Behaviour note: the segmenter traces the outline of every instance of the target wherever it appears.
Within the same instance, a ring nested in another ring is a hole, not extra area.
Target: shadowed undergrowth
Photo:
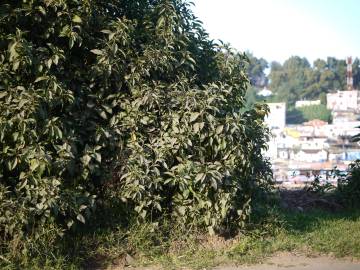
[[[360,259],[360,211],[329,212],[315,209],[305,212],[285,210],[279,207],[277,202],[273,208],[255,210],[248,226],[244,231],[236,236],[225,238],[218,236],[209,236],[206,232],[194,230],[169,223],[169,220],[156,224],[120,224],[119,215],[101,216],[90,226],[80,232],[76,232],[59,240],[55,248],[48,247],[46,242],[33,242],[33,256],[15,264],[2,261],[1,267],[5,269],[16,269],[19,265],[23,268],[34,269],[105,269],[111,266],[140,266],[155,265],[165,269],[179,269],[183,267],[194,269],[200,269],[221,264],[236,263],[257,263],[274,253],[284,251],[299,252],[309,256],[315,256],[319,254],[328,254],[338,257],[351,257]]]

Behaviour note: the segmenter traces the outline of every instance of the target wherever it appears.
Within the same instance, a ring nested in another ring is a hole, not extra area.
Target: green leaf
[[[44,7],[40,6],[37,7],[37,8],[42,15],[46,15],[46,11],[45,11]]]
[[[196,134],[198,132],[201,131],[204,126],[204,122],[198,122],[194,124],[193,125],[193,129]]]
[[[75,40],[75,39],[72,35],[69,39],[69,47],[70,49],[73,48]]]
[[[116,116],[113,116],[110,120],[110,127],[113,127],[116,123],[117,121]]]
[[[43,76],[36,78],[37,79],[33,82],[35,83],[45,80],[49,79],[48,78],[47,76]]]
[[[48,68],[49,70],[51,68],[52,64],[52,59],[51,58],[49,59],[45,62],[45,64]]]
[[[178,213],[182,216],[186,215],[185,214],[186,208],[187,207],[181,206],[177,208]]]
[[[163,26],[165,19],[162,15],[158,20],[157,23],[156,28],[159,28]]]
[[[99,55],[103,55],[104,54],[102,50],[98,49],[93,49],[90,51],[94,54]]]
[[[217,183],[216,179],[212,178],[211,177],[210,183],[211,181],[211,185],[216,191],[217,189]]]
[[[89,163],[91,159],[92,158],[88,155],[84,155],[82,159],[84,167],[85,165],[86,167]]]
[[[140,216],[144,219],[145,219],[147,212],[147,211],[143,209],[140,213]]]
[[[218,134],[218,135],[222,133],[224,126],[223,125],[219,125],[216,129],[216,134]]]
[[[18,159],[16,158],[15,157],[11,166],[11,170],[15,169],[15,168],[18,163]]]
[[[42,210],[44,208],[44,204],[42,203],[38,203],[35,205],[38,210]]]
[[[19,68],[20,62],[21,61],[14,61],[13,64],[12,69],[15,71]]]
[[[54,55],[53,59],[53,63],[56,65],[58,65],[59,57],[58,55]]]
[[[99,153],[95,153],[95,158],[97,162],[101,163],[101,154]]]
[[[77,218],[77,220],[84,224],[85,224],[85,219],[83,215],[82,214],[78,214],[76,218]]]
[[[112,108],[110,106],[106,105],[102,105],[102,106],[105,110],[107,113],[112,114]]]
[[[200,113],[196,112],[195,113],[191,113],[190,118],[190,122],[193,122],[199,117]]]
[[[116,33],[111,33],[108,35],[108,39],[111,40],[113,39]],[[117,45],[116,42],[115,45]],[[116,54],[116,51],[115,52]]]
[[[55,126],[54,125],[54,130],[56,135],[60,140],[63,136],[62,132],[59,127]]]
[[[16,142],[19,136],[19,132],[14,132],[12,136],[14,142]]]
[[[9,60],[12,61],[18,57],[18,52],[17,54],[16,48],[18,43],[17,42],[13,42],[9,47],[9,51],[10,55]]]
[[[203,181],[206,175],[205,173],[200,173],[196,175],[195,180],[196,181]]]
[[[72,21],[78,23],[82,23],[82,19],[77,15],[74,15],[72,19]]]
[[[40,164],[38,160],[36,159],[31,159],[30,164],[30,170],[33,171],[37,169]]]
[[[209,226],[208,229],[209,234],[211,235],[215,235],[215,232],[213,227],[211,226]]]
[[[71,219],[69,220],[68,220],[66,224],[67,224],[68,229],[69,229],[73,226],[74,222],[75,221]]]
[[[18,188],[18,190],[22,190],[27,184],[27,179],[25,179]]]
[[[99,114],[101,117],[102,118],[105,120],[107,119],[107,116],[105,111],[100,111]]]

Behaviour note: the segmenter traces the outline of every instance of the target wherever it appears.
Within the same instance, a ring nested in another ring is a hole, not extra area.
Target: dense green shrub
[[[199,22],[190,11],[188,3],[180,0],[105,1],[55,0],[25,0],[21,1],[2,1],[0,7],[0,237],[5,242],[20,237],[39,234],[40,228],[51,222],[68,228],[79,222],[85,223],[98,202],[105,202],[112,198],[119,198],[127,214],[155,222],[159,216],[167,215],[176,221],[208,228],[210,232],[225,225],[241,225],[249,212],[249,207],[254,194],[266,189],[272,180],[269,166],[260,153],[266,148],[267,130],[262,122],[267,107],[258,106],[248,111],[244,110],[244,97],[248,81],[244,73],[246,57],[210,40]]]
[[[331,118],[331,111],[325,107],[327,106],[323,104],[319,104],[321,105],[313,105],[305,106],[298,109],[302,112],[302,113],[305,119],[309,121],[309,120],[318,119],[328,122],[330,122]]]
[[[338,178],[338,187],[337,191],[340,196],[341,200],[350,208],[355,207],[360,207],[360,160],[356,160],[349,165],[347,170],[347,174],[342,174],[338,171],[335,171],[335,174]],[[360,133],[351,138],[353,142],[359,143],[360,139]]]
[[[348,166],[348,175],[342,175],[337,171],[338,183],[338,192],[342,201],[343,201],[346,206],[350,208],[355,207],[360,207],[360,160],[356,160]]]
[[[326,105],[321,104],[319,105],[313,105],[305,106],[298,108],[294,108],[288,111],[287,112],[287,122],[291,124],[295,124],[302,123],[306,121],[314,120],[315,119],[319,119],[326,122],[330,122],[331,120],[331,111],[326,108]]]

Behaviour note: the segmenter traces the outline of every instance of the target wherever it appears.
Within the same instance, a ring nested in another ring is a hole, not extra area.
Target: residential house
[[[299,100],[301,101],[296,101],[295,106],[297,108],[303,107],[305,106],[316,105],[320,105],[321,103],[321,101],[319,100]]]
[[[333,111],[339,111],[354,110],[358,111],[359,110],[360,98],[360,94],[358,90],[347,90],[345,91],[338,91],[334,93],[329,93],[326,95],[327,99],[327,108]]]
[[[328,157],[328,152],[323,149],[300,149],[302,150],[292,152],[290,158],[293,160],[305,162],[323,162],[327,161]]]
[[[286,121],[286,103],[266,103],[269,107],[270,111],[268,115],[265,119],[265,121],[271,130],[272,129],[284,129]]]

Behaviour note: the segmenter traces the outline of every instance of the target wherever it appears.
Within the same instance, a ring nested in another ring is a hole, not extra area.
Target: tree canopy
[[[118,207],[125,222],[132,220],[156,222],[164,218],[179,224],[189,224],[207,229],[211,233],[228,226],[243,227],[255,194],[265,190],[271,182],[270,166],[262,156],[268,135],[263,119],[267,111],[266,107],[258,105],[249,110],[245,109],[245,94],[248,82],[245,71],[246,57],[227,46],[210,40],[198,19],[192,14],[188,2],[179,0],[152,0],[132,1],[26,0],[21,1],[2,1],[0,8],[0,143],[0,249],[5,249],[12,239],[20,239],[12,250],[26,247],[26,240],[32,237],[42,237],[44,228],[53,224],[58,228],[68,229],[82,223],[87,224],[98,207]]]
[[[291,106],[293,106],[297,100],[310,99],[317,99],[319,98],[325,101],[323,95],[336,90],[346,90],[346,64],[345,60],[339,60],[329,56],[326,61],[321,59],[315,60],[312,66],[311,66],[306,58],[301,58],[297,56],[292,56],[282,64],[275,62],[271,63],[271,70],[269,76],[269,88],[275,93],[274,100],[285,101]],[[360,88],[360,61],[356,58],[353,63],[354,88]]]
[[[263,58],[256,58],[252,53],[248,52],[246,54],[249,60],[249,64],[246,66],[251,85],[259,88],[262,87],[266,86],[268,82],[268,79],[265,73],[265,71],[268,67],[268,62]]]

